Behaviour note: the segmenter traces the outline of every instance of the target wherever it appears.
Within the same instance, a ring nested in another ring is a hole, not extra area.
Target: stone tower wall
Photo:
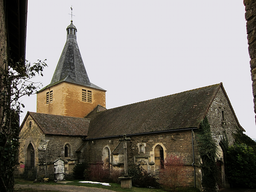
[[[89,88],[82,86],[77,85],[63,82],[57,85],[53,86],[38,93],[37,94],[37,112],[40,113],[44,113],[48,114],[68,116],[77,117],[84,117],[89,113],[98,105],[100,105],[104,107],[106,106],[105,97],[105,91]],[[92,102],[86,102],[82,101],[82,89],[84,89],[92,91]],[[52,91],[53,91],[52,101],[48,103],[46,103],[46,93]]]

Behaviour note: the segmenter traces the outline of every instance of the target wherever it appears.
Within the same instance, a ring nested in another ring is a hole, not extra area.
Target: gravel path
[[[51,190],[55,191],[70,192],[104,192],[114,192],[111,190],[104,189],[98,188],[94,188],[82,186],[64,185],[52,185],[42,184],[44,185],[36,184],[31,185],[29,184],[16,184],[14,187],[14,189],[24,189],[28,188],[38,190]]]

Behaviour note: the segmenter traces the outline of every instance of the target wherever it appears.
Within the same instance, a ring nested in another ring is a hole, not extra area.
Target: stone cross
[[[127,151],[127,141],[128,141],[132,140],[128,137],[127,138],[125,134],[122,139],[119,140],[122,141],[123,141],[124,155],[124,176],[127,177],[128,177],[128,166]]]

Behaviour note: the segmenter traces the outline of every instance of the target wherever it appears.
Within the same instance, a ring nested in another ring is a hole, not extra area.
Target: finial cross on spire
[[[68,15],[71,15],[71,21],[73,21],[73,16],[75,16],[73,13],[73,7],[71,5],[70,10],[71,8],[71,14]]]

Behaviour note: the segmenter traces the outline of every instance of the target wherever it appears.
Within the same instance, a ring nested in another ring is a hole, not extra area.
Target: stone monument
[[[60,159],[57,159],[54,163],[54,170],[55,178],[57,181],[61,181],[64,180],[65,173],[64,168],[64,160]]]
[[[127,141],[130,141],[130,138],[126,137],[126,135],[124,135],[122,139],[119,140],[122,142],[123,142],[124,156],[124,176],[118,178],[121,180],[121,188],[132,188],[132,177],[129,177],[128,172],[128,166],[127,151]]]

